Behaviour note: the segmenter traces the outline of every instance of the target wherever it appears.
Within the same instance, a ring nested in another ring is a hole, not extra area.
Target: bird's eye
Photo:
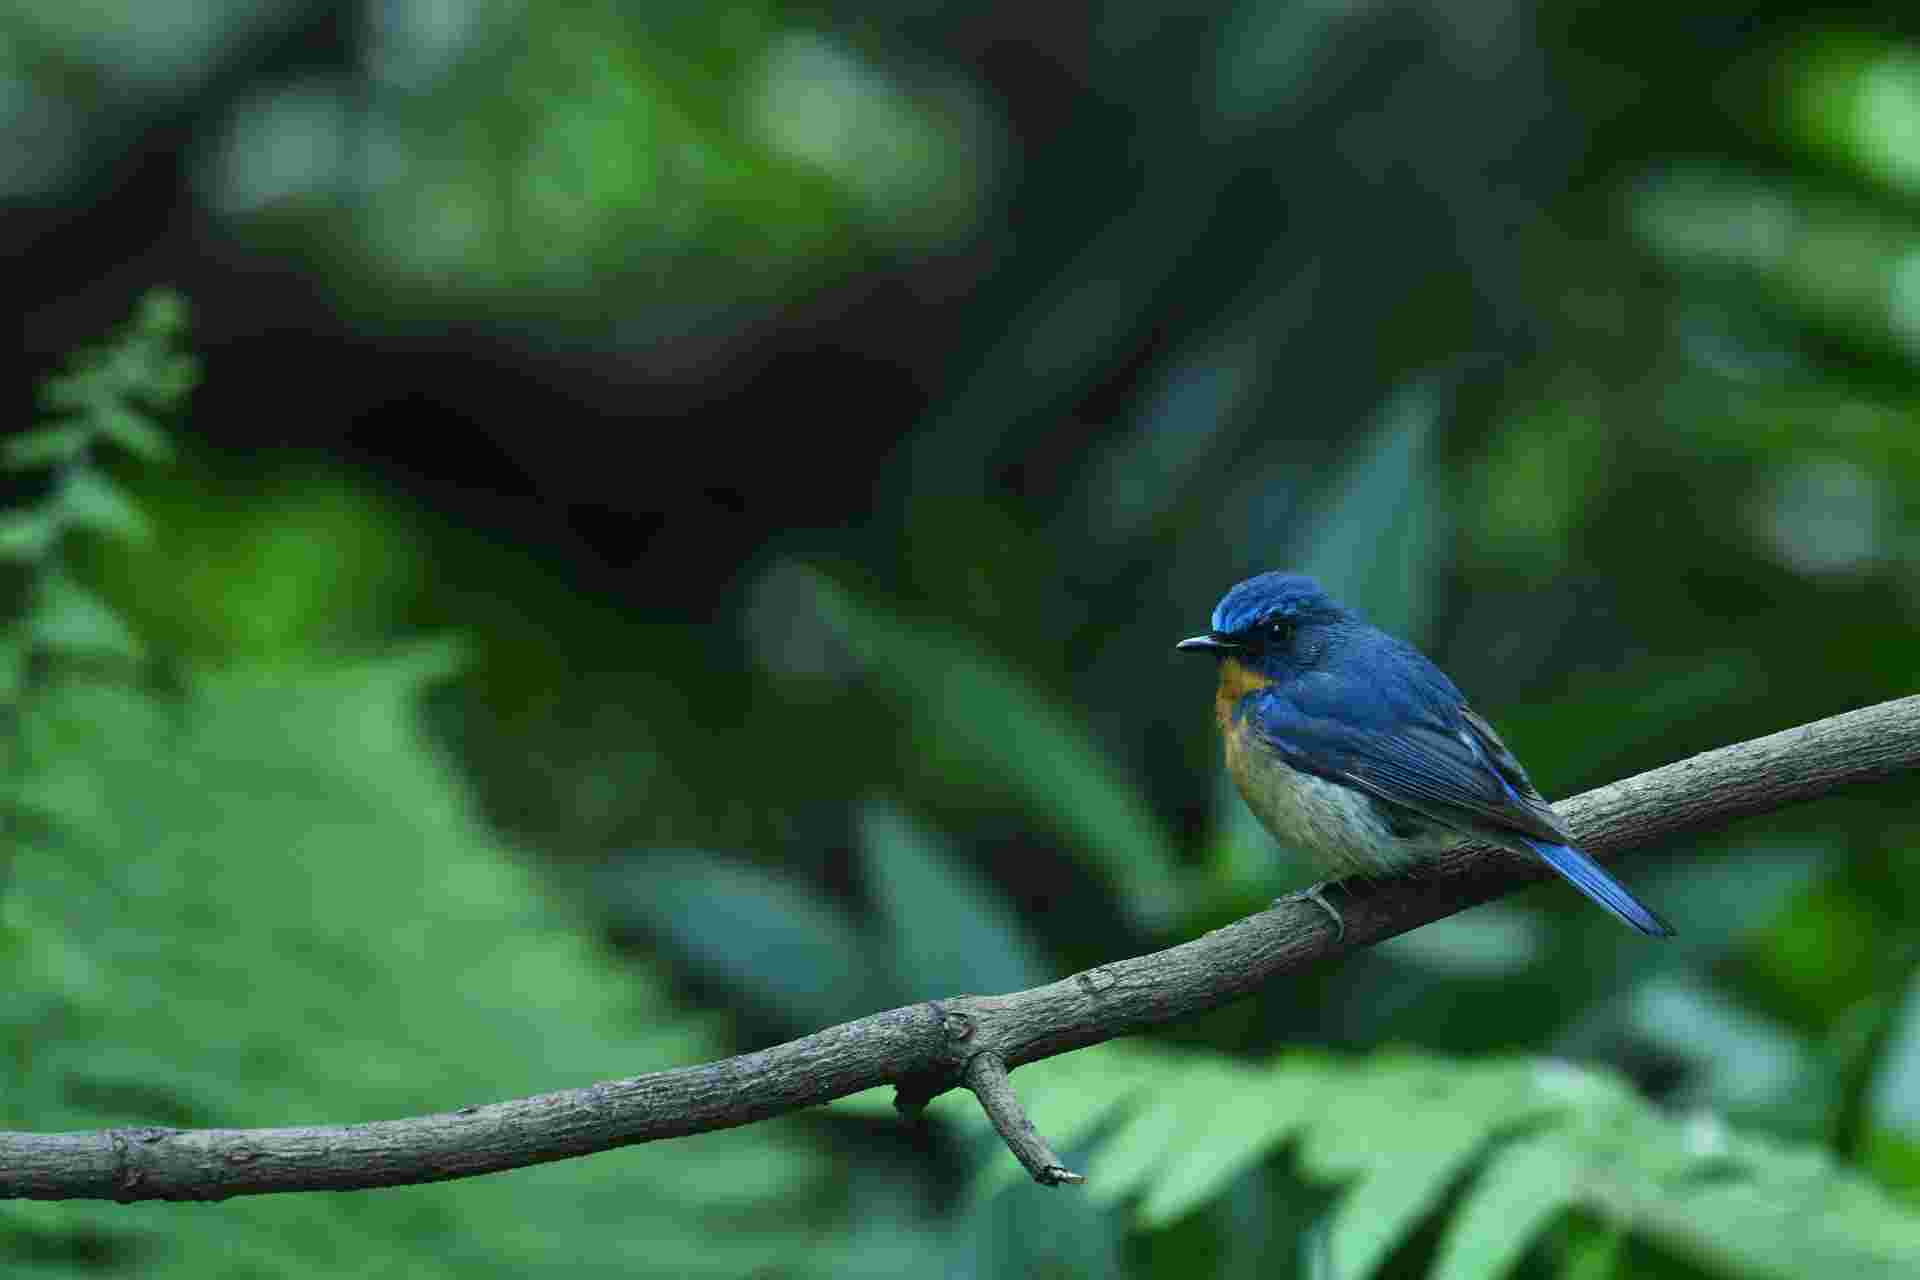
[[[1276,618],[1270,620],[1265,624],[1264,629],[1268,638],[1273,641],[1284,641],[1291,635],[1293,628],[1292,620]]]

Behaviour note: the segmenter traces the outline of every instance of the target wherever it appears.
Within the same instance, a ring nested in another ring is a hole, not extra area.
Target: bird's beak
[[[1207,633],[1182,640],[1175,646],[1177,650],[1203,652],[1217,655],[1221,653],[1230,652],[1238,648],[1235,643],[1213,633]]]

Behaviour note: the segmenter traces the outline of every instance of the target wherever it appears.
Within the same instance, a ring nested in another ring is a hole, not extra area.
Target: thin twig
[[[1032,1124],[1011,1085],[1006,1065],[996,1053],[983,1052],[976,1055],[965,1069],[962,1081],[976,1096],[996,1131],[1029,1174],[1042,1185],[1078,1184],[1085,1181],[1084,1176],[1069,1169]]]
[[[897,1084],[908,1107],[965,1083],[967,1066],[987,1054],[1006,1069],[1212,1010],[1286,976],[1523,887],[1547,873],[1502,851],[1468,847],[1425,865],[1413,875],[1343,885],[1343,937],[1311,902],[1282,904],[1160,953],[1119,960],[1025,992],[927,1002],[882,1012],[761,1051],[711,1063],[435,1115],[347,1126],[233,1130],[122,1129],[64,1134],[0,1133],[0,1197],[195,1200],[291,1191],[360,1189],[462,1178],[755,1122],[883,1084]],[[1885,778],[1920,765],[1920,695],[1869,707],[1698,756],[1575,797],[1557,806],[1584,847],[1603,857],[1813,799],[1845,785]]]

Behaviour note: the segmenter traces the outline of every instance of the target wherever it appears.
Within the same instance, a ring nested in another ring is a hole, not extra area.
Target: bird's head
[[[1324,650],[1330,629],[1353,618],[1310,577],[1270,571],[1241,582],[1229,590],[1214,609],[1207,632],[1178,642],[1177,650],[1207,653],[1274,680],[1309,666]]]

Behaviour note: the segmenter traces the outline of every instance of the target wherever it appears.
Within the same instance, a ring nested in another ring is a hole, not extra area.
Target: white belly
[[[1438,829],[1410,840],[1395,836],[1367,796],[1358,791],[1292,769],[1265,751],[1241,747],[1237,734],[1228,736],[1228,762],[1238,787],[1248,806],[1279,843],[1300,850],[1330,875],[1384,875],[1400,871],[1435,850],[1457,842],[1459,837]]]

